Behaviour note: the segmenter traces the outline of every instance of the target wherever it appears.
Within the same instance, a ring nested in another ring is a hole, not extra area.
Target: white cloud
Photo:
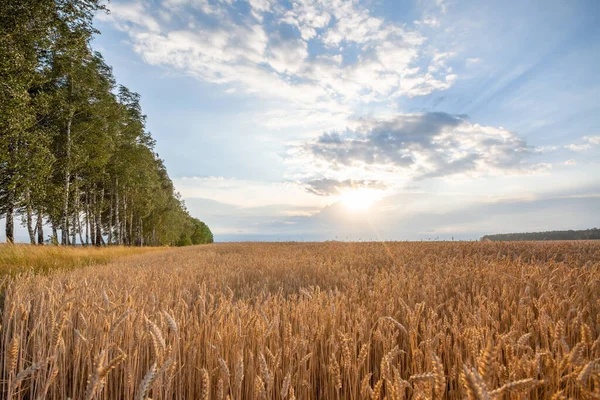
[[[282,16],[282,21],[296,26],[300,31],[302,39],[307,41],[316,37],[317,35],[317,31],[326,27],[329,23],[331,19],[331,15],[325,10],[326,6],[322,3],[309,0],[300,0],[292,3],[292,9],[284,12]]]
[[[274,40],[272,38],[269,48],[270,56],[268,60],[269,64],[279,73],[296,74],[302,67],[308,55],[307,44],[303,39],[284,40],[278,38]]]
[[[570,145],[565,145],[565,148],[569,149],[569,150],[578,152],[588,150],[591,148],[590,144],[583,144],[579,145],[575,144],[568,144]]]
[[[463,239],[476,239],[484,234],[515,231],[539,231],[557,229],[589,229],[589,215],[596,215],[600,211],[597,192],[575,196],[566,195],[521,196],[509,198],[483,198],[465,193],[400,193],[384,198],[372,206],[366,219],[364,214],[349,212],[341,203],[335,203],[319,210],[295,207],[263,207],[242,209],[215,202],[196,202],[190,198],[189,205],[191,210],[203,216],[217,235],[216,240],[324,240],[328,239],[355,240],[397,240],[431,238],[449,239],[453,236]]]
[[[113,11],[108,18],[118,28],[128,32],[135,51],[149,64],[171,67],[211,83],[228,85],[225,91],[233,88],[265,98],[282,100],[296,108],[318,110],[326,107],[348,115],[356,112],[361,104],[387,102],[401,96],[419,96],[450,88],[458,78],[445,63],[452,54],[423,48],[426,40],[420,33],[373,16],[368,9],[353,1],[331,0],[297,0],[289,7],[272,0],[249,0],[251,15],[239,15],[231,1],[209,2],[205,0],[163,0],[160,7],[150,8],[140,2],[115,1],[109,6]],[[327,49],[317,53],[309,53],[309,41]],[[192,9],[201,10],[205,17],[194,19]],[[355,46],[357,51],[346,49]],[[163,16],[155,20],[154,15]]]
[[[253,9],[260,13],[271,11],[272,3],[273,5],[274,1],[268,0],[248,0],[248,1]]]
[[[185,177],[173,179],[174,185],[184,198],[200,198],[209,199],[243,208],[282,205],[293,207],[307,207],[318,208],[328,205],[330,201],[310,194],[301,186],[293,182],[269,182],[242,180],[220,177]]]
[[[345,172],[352,168],[359,174],[361,170],[369,173],[375,171],[380,180],[387,183],[384,177],[400,173],[414,179],[420,179],[454,175],[471,176],[540,172],[550,169],[550,164],[543,163],[531,166],[525,163],[534,150],[525,141],[514,133],[504,129],[470,123],[462,118],[441,113],[399,115],[389,120],[362,120],[355,129],[342,132],[325,133],[316,140],[301,144],[291,149],[293,157],[304,157],[312,162],[304,162],[315,173],[317,168],[322,168],[321,174],[327,176],[332,169],[343,168]],[[369,179],[362,175],[350,175],[357,179]]]
[[[129,3],[116,2],[110,4],[110,14],[99,13],[98,18],[103,21],[111,21],[115,23],[118,30],[129,31],[135,27],[144,29],[151,32],[156,32],[160,31],[160,26],[156,19],[149,14],[144,7],[143,3],[134,1]]]
[[[321,196],[334,196],[339,195],[348,190],[365,189],[380,191],[387,189],[387,186],[381,182],[370,180],[355,180],[349,179],[342,181],[326,178],[322,178],[320,179],[316,179],[306,182],[306,189],[311,193]]]
[[[591,149],[595,146],[600,144],[600,135],[596,135],[594,136],[585,136],[581,139],[583,143],[579,144],[569,144],[564,146],[565,148],[575,152],[579,152],[586,151]]]
[[[539,146],[535,147],[534,152],[539,153],[545,153],[557,151],[560,147],[555,145],[550,145],[552,146]]]
[[[586,137],[582,138],[590,144],[596,145],[600,145],[600,135],[595,135],[597,136],[584,136]]]
[[[446,11],[446,0],[435,0],[436,5],[440,7],[445,14]]]
[[[431,18],[423,18],[425,19],[419,21],[415,21],[415,24],[420,25],[426,25],[432,27],[438,27],[441,25],[439,20],[438,19],[434,17],[429,17]]]

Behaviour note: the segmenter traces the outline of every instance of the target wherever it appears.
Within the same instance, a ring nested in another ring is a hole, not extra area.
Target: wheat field
[[[61,270],[75,269],[90,265],[105,264],[120,258],[138,254],[142,254],[163,249],[159,247],[137,247],[115,246],[106,247],[84,246],[73,247],[67,246],[33,246],[21,244],[0,244],[0,275],[13,274],[28,271],[36,273],[46,273]]]
[[[525,399],[600,398],[600,242],[516,243],[332,243],[268,243],[220,244],[165,250],[123,259],[107,264],[37,275],[30,272],[2,278],[1,330],[2,398],[21,399]]]

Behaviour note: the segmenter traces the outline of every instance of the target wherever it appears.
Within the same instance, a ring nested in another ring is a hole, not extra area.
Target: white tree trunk
[[[90,237],[91,243],[92,245],[96,245],[96,236],[95,221],[96,199],[96,194],[94,190],[92,190],[93,194],[90,199],[90,212],[89,216],[90,232]]]
[[[108,230],[108,234],[107,241],[108,245],[112,245],[113,227],[112,223],[113,213],[113,199],[111,195],[110,198],[110,206],[109,211]]]
[[[115,218],[116,238],[116,242],[117,246],[122,244],[121,231],[121,227],[119,217],[119,196],[118,177],[116,178],[115,189]]]
[[[30,240],[30,244],[35,245],[35,232],[33,226],[33,212],[31,202],[31,197],[30,190],[28,187],[25,194],[26,198],[26,222]]]
[[[78,176],[79,175],[75,174],[74,179],[73,196],[74,194],[73,205],[73,222],[71,228],[71,244],[76,245],[76,240],[79,223],[79,187]]]
[[[103,243],[102,232],[101,211],[102,213],[102,202],[104,194],[104,189],[102,189],[98,200],[96,203],[96,210],[95,215],[96,219],[95,223],[96,227],[96,245],[100,247]]]
[[[70,166],[71,144],[71,133],[72,115],[68,118],[67,122],[65,136],[65,164],[63,182],[64,187],[62,217],[62,244],[67,246],[69,233],[68,222],[69,191],[70,187]]]
[[[86,190],[85,210],[85,214],[86,232],[86,237],[85,242],[86,246],[89,245],[90,235],[90,213],[89,202],[90,198],[89,189]]]

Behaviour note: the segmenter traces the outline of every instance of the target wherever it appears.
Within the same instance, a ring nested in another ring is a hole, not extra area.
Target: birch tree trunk
[[[36,228],[37,232],[37,243],[38,245],[42,245],[44,244],[43,223],[43,215],[41,209],[38,209],[37,216]]]
[[[118,177],[116,178],[115,187],[115,217],[116,239],[116,243],[117,245],[121,245],[121,228],[119,218],[119,198],[118,181]]]
[[[30,190],[28,187],[25,192],[26,210],[26,221],[30,242],[33,246],[35,243],[35,232],[33,226],[33,218],[32,214],[33,214],[31,203],[31,197]]]
[[[130,245],[134,245],[135,244],[134,240],[133,231],[133,207],[132,205],[129,221],[129,229]]]
[[[71,239],[69,244],[72,245],[76,245],[77,233],[77,221],[79,216],[77,212],[72,215],[72,222],[70,226],[70,235]]]
[[[77,172],[74,177],[74,189],[73,187],[74,196],[73,203],[74,207],[73,214],[73,223],[71,227],[71,244],[74,245],[76,244],[77,229],[79,225],[79,216],[80,218],[79,209],[79,194],[78,177]]]
[[[109,215],[108,226],[108,233],[107,242],[109,246],[112,244],[113,226],[112,227],[113,209],[113,199],[111,195],[110,197]]]
[[[90,198],[89,189],[88,187],[86,191],[85,212],[86,234],[86,238],[85,242],[86,246],[89,245],[90,233],[90,211],[89,202]]]
[[[90,226],[90,233],[91,245],[95,245],[96,241],[95,218],[94,216],[96,199],[96,194],[94,190],[92,190],[93,194],[90,200],[91,201],[90,208],[89,222]]]
[[[143,245],[143,221],[140,217],[138,225],[138,230],[139,246],[142,247]]]
[[[64,189],[63,198],[62,221],[62,245],[68,245],[68,210],[69,200],[70,178],[70,166],[71,144],[71,127],[73,115],[71,113],[67,121],[65,136],[65,167],[63,180]]]
[[[7,197],[6,216],[6,223],[5,227],[6,241],[8,243],[14,243],[14,189],[9,189]]]
[[[96,210],[95,214],[96,220],[95,226],[96,224],[96,244],[97,246],[101,246],[103,242],[102,233],[101,217],[102,207],[102,202],[104,194],[104,187],[101,191],[99,198],[96,205]]]
[[[85,243],[82,236],[82,232],[81,219],[79,213],[77,215],[77,227],[79,234],[80,245],[81,243],[82,247]]]
[[[58,234],[56,225],[52,224],[52,244],[54,245],[58,245]]]
[[[121,230],[122,240],[123,244],[129,244],[127,240],[127,199],[128,198],[124,197],[123,202],[123,208],[124,206],[123,215],[123,225]]]

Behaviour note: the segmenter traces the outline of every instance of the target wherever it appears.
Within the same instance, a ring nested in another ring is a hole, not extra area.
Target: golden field
[[[13,274],[29,271],[36,273],[45,273],[60,270],[68,270],[98,264],[105,264],[120,258],[162,249],[158,247],[128,247],[122,246],[100,247],[89,246],[85,247],[41,246],[19,245],[10,245],[2,244],[0,248],[0,276],[7,274]]]
[[[457,243],[330,243],[273,243],[219,244],[167,250],[117,260],[108,264],[38,275],[27,273],[5,277],[2,285],[1,348],[2,366],[1,397],[16,399],[409,399],[535,399],[600,398],[600,242]]]

